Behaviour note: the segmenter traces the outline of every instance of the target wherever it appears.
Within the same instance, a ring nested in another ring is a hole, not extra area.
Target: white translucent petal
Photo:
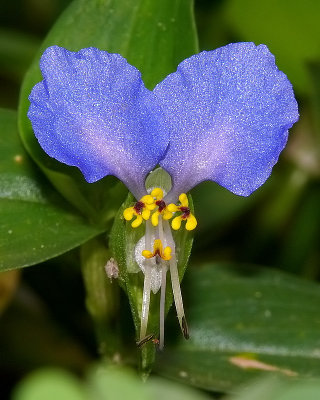
[[[146,267],[151,269],[151,289],[154,294],[158,292],[161,286],[162,275],[161,268],[161,263],[157,265],[156,261],[156,257],[150,259],[146,259],[142,254],[142,250],[148,250],[153,251],[153,248],[149,249],[146,249],[145,240],[145,236],[143,236],[138,242],[135,248],[135,259],[141,271],[145,274]],[[156,239],[154,233],[151,241],[152,245],[155,239]]]

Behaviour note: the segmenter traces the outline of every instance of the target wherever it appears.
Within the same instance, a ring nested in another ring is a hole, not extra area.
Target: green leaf
[[[12,400],[49,400],[58,398],[61,400],[108,400],[112,399],[151,400],[164,397],[168,400],[208,400],[209,397],[195,390],[163,379],[153,378],[144,383],[141,379],[133,370],[117,367],[104,366],[101,364],[91,370],[83,383],[73,375],[62,369],[45,368],[36,371],[29,375],[18,384],[14,391]]]
[[[90,225],[82,218],[68,208],[64,200],[57,194],[33,165],[19,140],[16,124],[16,112],[0,109],[0,124],[1,128],[0,145],[0,218],[1,222],[0,229],[0,270],[5,270],[28,266],[56,256],[78,246],[100,233],[102,229]]]
[[[37,50],[39,45],[38,39],[34,37],[27,35],[26,32],[20,33],[15,30],[0,29],[0,48],[1,70],[1,75],[5,75],[19,82],[20,83],[33,58],[33,57]]]
[[[89,375],[89,399],[96,399],[100,400],[117,399],[148,400],[149,398],[148,393],[141,380],[133,371],[119,368],[105,368],[101,367],[94,370]]]
[[[229,265],[208,263],[189,270],[183,289],[189,305],[186,310],[186,315],[189,322],[190,338],[188,342],[180,340],[165,348],[156,365],[156,370],[165,376],[193,385],[211,390],[230,391],[237,385],[263,373],[274,374],[285,377],[320,377],[320,340],[319,336],[320,322],[319,312],[320,292],[318,285],[275,270],[266,269],[256,266]]]
[[[74,50],[92,46],[112,52],[119,53],[125,57],[142,72],[143,78],[147,86],[151,88],[169,73],[174,71],[179,62],[197,51],[197,41],[191,0],[164,0],[160,1],[146,0],[139,0],[132,2],[125,0],[75,0],[58,20],[48,35],[25,78],[22,88],[19,109],[19,129],[24,144],[34,160],[38,163],[54,185],[73,205],[92,217],[98,218],[96,209],[107,201],[110,189],[114,187],[115,180],[107,178],[96,184],[86,184],[80,172],[74,168],[64,166],[47,156],[40,147],[33,133],[30,122],[27,117],[27,112],[29,105],[28,96],[33,86],[42,79],[39,68],[39,59],[44,49],[51,45],[59,45]],[[119,196],[114,199],[122,202],[123,198]]]
[[[297,382],[293,382],[287,379],[277,379],[274,377],[267,377],[269,378],[259,379],[241,390],[238,395],[227,398],[230,400],[257,400],[255,399],[264,400],[302,400],[300,399],[317,400],[320,398],[320,384],[319,380],[309,380],[309,379]]]
[[[239,394],[229,397],[228,400],[302,400],[300,399],[317,400],[320,398],[320,380],[310,380],[294,381],[287,379],[281,379],[274,377],[268,377],[251,382],[251,384],[239,391]]]
[[[320,153],[320,60],[316,61],[318,62],[309,63],[308,66],[309,73],[312,84],[311,103],[315,125],[314,131],[316,143],[314,144],[317,158],[318,162],[316,174],[317,173],[319,174],[320,165],[319,167]]]
[[[125,399],[136,400],[150,400],[162,398],[166,398],[166,400],[207,400],[210,398],[202,393],[193,389],[163,379],[151,377],[148,381],[142,382],[140,377],[133,371],[128,369],[116,367],[105,367],[101,366],[89,373],[89,398],[93,400]]]
[[[138,228],[131,228],[131,222],[126,222],[123,217],[123,211],[134,204],[133,196],[130,194],[120,209],[114,223],[110,237],[110,247],[114,257],[118,264],[119,270],[119,282],[127,294],[129,298],[131,309],[136,330],[136,336],[139,337],[143,292],[143,284],[144,276],[135,260],[135,249],[136,245],[140,239],[145,233],[145,222]],[[173,234],[177,253],[178,266],[179,277],[181,281],[185,272],[188,262],[192,247],[193,239],[193,233],[188,231],[183,227]],[[151,298],[147,334],[154,334],[157,338],[159,331],[159,315],[160,291],[156,294],[151,294]],[[146,188],[161,187],[169,191],[171,187],[171,178],[165,171],[160,168],[152,173],[146,181]],[[151,343],[142,347],[142,369],[144,373],[148,373],[154,360],[155,350],[155,346]],[[168,312],[173,300],[171,284],[169,277],[166,289],[166,313]],[[191,196],[188,197],[190,209],[193,211],[193,205]]]
[[[308,72],[306,63],[312,60],[319,60],[320,55],[319,51],[320,41],[320,26],[318,22],[320,10],[320,4],[318,0],[309,0],[302,2],[299,0],[288,0],[282,1],[274,0],[270,0],[262,4],[254,0],[230,0],[226,9],[226,15],[231,26],[234,31],[239,34],[241,40],[254,41],[256,44],[265,43],[275,55],[279,68],[286,73],[296,89],[303,93],[310,92],[312,87],[308,76]]]
[[[20,383],[14,391],[12,399],[15,400],[40,400],[44,399],[49,400],[54,400],[58,398],[60,400],[86,400],[87,398],[84,393],[84,388],[78,379],[68,372],[60,369],[47,368],[32,373]]]
[[[320,187],[318,181],[313,184],[309,184],[304,193],[303,200],[295,210],[294,218],[290,222],[290,228],[287,233],[282,245],[279,260],[279,264],[282,268],[294,273],[310,277],[316,280],[320,270],[318,261],[319,243],[320,211],[319,207],[320,197]]]

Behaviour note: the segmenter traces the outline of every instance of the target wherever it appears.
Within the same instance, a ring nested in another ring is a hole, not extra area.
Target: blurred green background
[[[293,85],[298,101],[301,118],[291,131],[288,144],[267,183],[249,198],[238,197],[213,183],[203,183],[192,191],[198,222],[190,268],[207,263],[250,264],[265,271],[254,283],[267,282],[273,269],[291,274],[289,283],[297,289],[290,294],[284,283],[274,295],[280,297],[282,292],[286,303],[298,302],[301,293],[301,304],[313,306],[312,310],[301,309],[301,314],[311,315],[304,322],[299,316],[300,334],[304,323],[308,327],[304,336],[300,335],[301,342],[310,343],[310,349],[319,351],[310,357],[302,350],[307,375],[320,376],[320,344],[317,338],[320,322],[316,312],[320,306],[319,287],[315,285],[320,277],[320,47],[320,3],[316,0],[270,0],[266,2],[251,0],[196,0],[194,6],[200,50],[210,50],[236,41],[251,41],[266,44],[275,55],[278,67],[287,74]],[[93,326],[85,306],[85,292],[79,266],[80,252],[76,249],[56,258],[24,270],[15,270],[0,274],[0,398],[6,398],[23,376],[37,368],[48,366],[61,367],[81,376],[98,357]],[[16,110],[18,106],[19,92],[23,78],[41,43],[58,17],[69,4],[69,0],[3,0],[0,5],[0,107]],[[208,378],[205,382],[200,380],[201,370],[194,367],[185,383],[224,393],[242,381],[241,377],[226,383],[224,375]],[[188,359],[182,348],[172,363],[172,372],[162,367],[170,358],[159,361],[156,371],[167,377],[181,380],[181,365],[187,362],[196,364],[199,353]],[[127,300],[121,293],[120,298],[121,320],[117,322],[121,327],[127,347],[132,349],[134,332]],[[192,276],[187,272],[184,287],[187,307],[196,322],[203,311],[193,308]],[[228,299],[245,283],[224,272],[223,266],[221,279],[232,281],[234,286],[217,295],[216,302],[223,298],[228,308]],[[173,309],[170,311],[168,326],[169,348],[176,345],[175,336],[179,334]],[[133,352],[128,349],[128,364],[132,364]],[[220,287],[218,280],[212,287],[218,292]],[[279,281],[286,282],[286,275],[280,275]],[[276,321],[281,327],[281,320],[289,309]],[[218,392],[209,396],[220,397]],[[203,290],[195,285],[194,290]]]

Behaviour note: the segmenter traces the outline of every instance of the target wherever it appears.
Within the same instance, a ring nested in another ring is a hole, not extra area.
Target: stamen
[[[145,269],[144,278],[143,298],[142,301],[141,322],[140,333],[140,342],[146,335],[150,303],[151,279],[151,272],[152,274],[151,266],[147,265]],[[151,228],[150,223],[148,220],[146,223],[145,244],[147,248],[151,248]]]
[[[154,226],[158,226],[159,220],[159,216],[162,215],[164,219],[168,220],[172,218],[173,214],[168,208],[164,200],[163,199],[163,190],[159,188],[156,188],[151,191],[151,197],[152,195],[155,199],[155,208],[157,205],[158,209],[152,214],[151,221],[153,225]]]
[[[161,283],[160,304],[160,334],[159,349],[162,350],[164,346],[164,330],[165,310],[166,285],[167,265],[162,265],[162,278]]]
[[[158,206],[158,211],[161,213],[166,207],[166,203],[162,200],[158,200],[154,203]]]
[[[175,231],[176,230],[180,229],[182,220],[185,220],[186,222],[185,228],[188,230],[192,230],[196,228],[197,224],[197,221],[195,217],[191,212],[187,195],[183,192],[179,197],[180,205],[176,205],[172,203],[167,206],[167,210],[172,213],[181,211],[181,215],[180,215],[176,217],[172,220],[172,227]]]
[[[164,243],[164,237],[163,228],[162,219],[160,216],[158,224],[158,229],[159,237],[162,243]]]
[[[142,224],[143,220],[147,220],[150,218],[151,212],[156,206],[154,203],[154,198],[150,195],[144,195],[139,201],[134,204],[134,206],[127,208],[123,211],[123,216],[127,221],[131,221],[134,216],[136,216],[136,218],[131,224],[132,227],[135,228],[139,227]]]
[[[143,301],[142,299],[142,303],[141,321],[140,334],[140,342],[146,335],[148,321],[150,302],[151,279],[151,268],[146,268],[144,276]]]
[[[167,241],[171,246],[173,251],[173,255],[170,261],[170,272],[173,292],[176,309],[179,322],[182,332],[185,336],[185,331],[183,319],[185,320],[185,316],[182,297],[178,272],[177,266],[177,262],[175,254],[175,246],[170,227],[167,221],[164,224],[164,228]]]
[[[163,197],[163,190],[160,188],[154,188],[151,192],[150,194],[151,196],[156,198],[156,200],[161,200]]]
[[[148,335],[136,342],[136,345],[139,347],[141,347],[148,342],[154,339],[154,334],[150,334]]]
[[[190,215],[191,214],[190,209],[189,207],[185,207],[181,206],[180,208],[179,206],[179,210],[183,213],[182,214],[181,218],[183,219],[187,219]]]
[[[134,210],[136,213],[137,214],[141,214],[143,209],[145,206],[145,204],[141,201],[137,201],[139,202],[136,202],[134,206],[133,205]]]
[[[186,339],[188,340],[190,336],[189,335],[189,331],[187,323],[185,316],[183,316],[182,319],[182,328],[183,334],[185,338]]]
[[[142,223],[143,219],[147,221],[145,235],[137,244],[135,252],[137,262],[144,274],[144,281],[141,316],[140,339],[137,343],[139,347],[152,340],[154,343],[159,341],[152,334],[146,335],[147,331],[150,303],[151,289],[155,294],[161,287],[160,297],[159,326],[160,324],[159,347],[161,351],[164,346],[164,328],[166,287],[168,266],[165,261],[169,261],[169,266],[174,300],[180,327],[185,338],[189,339],[189,334],[187,322],[185,316],[181,291],[179,275],[175,250],[175,244],[170,226],[168,220],[171,219],[174,213],[179,212],[180,214],[173,219],[172,224],[173,229],[179,229],[182,221],[186,222],[185,226],[187,230],[191,230],[195,228],[197,224],[196,219],[190,210],[187,195],[183,193],[179,196],[180,205],[170,204],[167,206],[163,198],[163,191],[159,188],[154,188],[150,195],[143,196],[134,206],[124,210],[124,214],[125,219],[129,220],[136,216],[136,219],[132,222],[131,226],[138,226]],[[157,206],[156,212],[155,210],[151,216],[151,211]],[[153,248],[151,251],[152,245],[153,240]]]
[[[143,219],[141,215],[137,215],[136,219],[131,223],[131,225],[134,229],[135,228],[139,227],[142,223]]]
[[[182,217],[180,216],[175,217],[172,221],[172,228],[175,230],[179,230],[181,226]]]
[[[158,239],[154,240],[153,250],[153,254],[151,251],[147,250],[143,250],[142,253],[143,256],[148,259],[155,257],[156,257],[156,260],[157,264],[159,263],[157,257],[166,261],[170,260],[171,258],[171,253],[172,249],[168,246],[163,250],[162,242],[159,238]]]

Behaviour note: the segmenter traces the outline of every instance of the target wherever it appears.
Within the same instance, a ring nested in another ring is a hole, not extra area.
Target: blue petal
[[[114,175],[123,181],[137,198],[145,194],[144,180],[147,173],[157,165],[168,144],[168,138],[162,126],[161,111],[157,108],[155,95],[145,88],[139,71],[118,54],[112,54],[93,48],[87,48],[77,52],[72,52],[60,47],[54,46],[47,49],[41,59],[40,65],[44,80],[34,87],[29,98],[31,104],[28,114],[38,141],[48,155],[62,162],[79,168],[88,182],[94,182],[109,174]]]
[[[298,118],[298,111],[291,84],[285,75],[276,68],[273,56],[265,45],[256,46],[252,43],[236,43],[208,52],[203,52],[183,61],[178,67],[177,71],[164,79],[154,90],[163,106],[170,132],[170,145],[165,157],[159,164],[173,177],[174,196],[189,189],[204,180],[212,180],[238,195],[247,196],[265,182],[287,141],[288,130]]]

